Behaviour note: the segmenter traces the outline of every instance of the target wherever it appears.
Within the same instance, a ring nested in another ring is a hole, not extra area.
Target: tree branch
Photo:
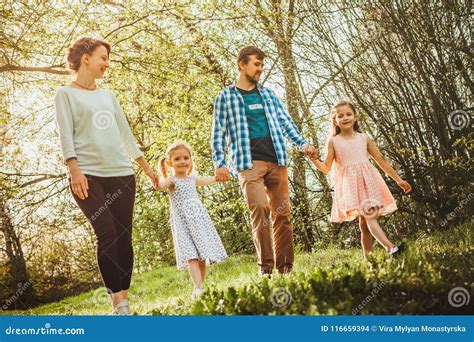
[[[64,64],[55,65],[44,67],[37,67],[21,66],[9,64],[4,64],[6,65],[0,66],[0,73],[5,72],[17,71],[26,72],[42,72],[61,75],[68,75],[69,73],[68,71],[64,70],[58,70],[55,68],[64,68]]]

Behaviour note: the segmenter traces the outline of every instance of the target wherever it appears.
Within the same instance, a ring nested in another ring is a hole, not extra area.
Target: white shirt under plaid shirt
[[[248,125],[246,120],[244,100],[237,88],[234,84],[227,87],[219,93],[215,100],[214,106],[213,125],[213,131],[211,145],[213,160],[215,168],[227,166],[226,162],[225,143],[227,142],[230,159],[229,168],[233,176],[237,176],[238,171],[253,169]],[[258,89],[261,96],[272,140],[278,161],[278,165],[283,166],[288,166],[288,158],[285,143],[285,136],[300,150],[307,144],[299,130],[272,90],[259,84]]]

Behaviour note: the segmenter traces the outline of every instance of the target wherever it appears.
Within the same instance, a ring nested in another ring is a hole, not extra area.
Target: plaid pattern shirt
[[[211,143],[212,155],[215,168],[227,166],[225,144],[227,142],[230,161],[228,166],[233,176],[237,176],[237,172],[253,168],[248,125],[246,120],[244,100],[234,83],[220,92],[215,100],[212,130],[213,131]],[[272,140],[278,161],[278,165],[283,166],[288,165],[288,158],[285,143],[285,137],[289,139],[299,151],[307,143],[290,116],[284,108],[272,90],[259,84],[258,89],[263,101],[264,108]]]

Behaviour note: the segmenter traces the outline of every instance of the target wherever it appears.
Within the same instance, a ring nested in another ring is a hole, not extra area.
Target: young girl
[[[331,119],[333,132],[328,142],[328,154],[326,160],[322,162],[316,159],[311,159],[317,168],[326,174],[330,171],[333,161],[335,161],[335,172],[334,177],[335,193],[330,220],[334,222],[351,221],[359,216],[359,225],[361,232],[361,240],[364,256],[372,250],[372,235],[392,257],[398,254],[406,247],[403,243],[396,246],[387,238],[377,221],[378,217],[395,211],[397,207],[394,199],[378,170],[371,163],[368,158],[369,154],[386,173],[407,193],[411,191],[411,185],[400,178],[394,170],[381,154],[373,141],[364,133],[360,129],[356,110],[353,104],[347,101],[340,101],[331,109]]]
[[[227,258],[226,251],[206,209],[198,197],[196,186],[206,186],[216,183],[215,176],[197,177],[193,174],[192,150],[186,142],[178,141],[169,146],[164,157],[159,162],[162,175],[157,190],[166,190],[170,193],[171,209],[170,220],[178,270],[187,266],[194,285],[192,298],[196,300],[204,291],[203,284],[206,272],[206,260],[209,264],[222,261]],[[173,170],[173,176],[168,176],[168,167]]]

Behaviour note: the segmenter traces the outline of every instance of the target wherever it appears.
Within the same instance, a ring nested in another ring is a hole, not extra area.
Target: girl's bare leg
[[[373,218],[365,217],[365,220],[367,224],[368,229],[373,236],[385,249],[388,253],[394,246],[394,244],[390,242],[383,231],[380,227],[376,218]]]
[[[195,288],[199,288],[202,287],[202,280],[200,267],[199,262],[199,260],[194,259],[188,261],[188,270],[191,278],[194,284]]]
[[[206,265],[205,261],[199,260],[199,266],[201,277],[201,281],[203,284],[205,279],[206,273]]]
[[[361,234],[361,243],[363,251],[364,256],[365,258],[367,254],[372,251],[373,241],[373,239],[371,234],[368,228],[367,223],[364,217],[363,216],[359,216],[359,226]]]

